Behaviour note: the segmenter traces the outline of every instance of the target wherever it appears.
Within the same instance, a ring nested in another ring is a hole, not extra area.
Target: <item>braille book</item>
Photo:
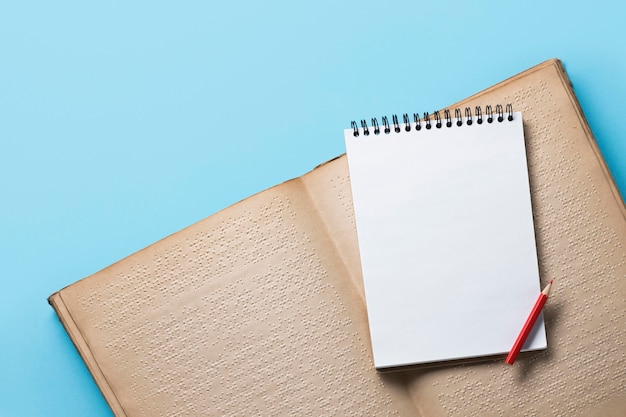
[[[541,287],[553,279],[558,289],[543,310],[548,349],[520,354],[512,368],[501,360],[469,364],[412,369],[402,372],[378,372],[374,366],[347,159],[343,155],[300,177],[264,191],[227,208],[53,294],[48,299],[116,416],[271,416],[336,415],[406,416],[533,415],[608,416],[625,409],[626,339],[626,209],[585,120],[560,61],[549,60],[454,105],[450,109],[511,103],[514,110],[522,113]]]

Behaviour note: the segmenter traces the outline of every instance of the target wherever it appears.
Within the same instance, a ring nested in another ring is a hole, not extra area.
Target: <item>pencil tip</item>
[[[542,293],[543,294],[547,296],[548,296],[549,293],[552,285],[552,279],[546,286],[543,290]]]

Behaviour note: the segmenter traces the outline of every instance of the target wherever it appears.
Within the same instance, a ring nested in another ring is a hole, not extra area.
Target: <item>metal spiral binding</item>
[[[417,113],[413,113],[413,121],[411,124],[409,113],[404,113],[402,117],[405,132],[408,132],[414,129],[419,132],[423,127],[427,129],[435,128],[440,129],[444,127],[451,128],[455,125],[459,127],[465,125],[470,126],[475,122],[480,125],[486,120],[487,123],[500,122],[504,122],[506,113],[506,121],[513,121],[513,109],[512,104],[508,103],[504,108],[499,104],[495,106],[495,112],[491,105],[486,105],[484,113],[480,106],[476,106],[473,113],[471,107],[465,107],[463,111],[459,108],[454,108],[454,118],[457,123],[453,123],[450,109],[443,109],[443,120],[441,116],[441,111],[435,111],[431,114],[435,124],[432,124],[430,112],[424,112],[422,117]],[[374,135],[378,135],[382,132],[385,134],[391,134],[393,124],[393,132],[398,133],[402,131],[401,125],[398,116],[393,114],[391,125],[386,115],[381,118],[382,130],[376,118],[371,118],[371,125]],[[353,136],[357,137],[361,135],[370,136],[370,126],[365,119],[361,119],[360,125],[355,121],[350,122],[353,130]]]

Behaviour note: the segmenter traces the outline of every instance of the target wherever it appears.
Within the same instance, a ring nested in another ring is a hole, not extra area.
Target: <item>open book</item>
[[[451,107],[510,103],[523,114],[539,263],[543,284],[554,278],[556,290],[544,312],[549,349],[521,356],[513,368],[500,361],[388,373],[376,372],[372,360],[346,156],[329,161],[309,173],[255,195],[162,240],[52,295],[49,300],[116,416],[277,415],[402,415],[407,416],[530,415],[607,416],[626,407],[625,368],[626,312],[626,209],[588,128],[560,62],[551,59]]]

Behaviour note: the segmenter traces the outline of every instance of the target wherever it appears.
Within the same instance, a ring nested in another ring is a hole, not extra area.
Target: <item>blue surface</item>
[[[410,2],[238,2],[73,2],[61,0],[56,2],[4,2],[0,7],[0,248],[3,297],[0,318],[0,416],[108,416],[112,414],[45,298],[53,292],[247,196],[312,169],[317,164],[344,152],[342,131],[354,119],[385,114],[432,110],[450,104],[553,56],[563,60],[594,133],[621,190],[626,195],[626,132],[622,124],[626,94],[625,8],[620,2],[527,1],[523,2],[446,2],[432,8]]]

